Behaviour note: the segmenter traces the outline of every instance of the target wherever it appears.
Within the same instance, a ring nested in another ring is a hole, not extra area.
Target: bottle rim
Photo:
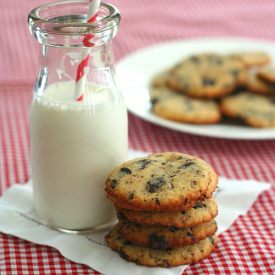
[[[90,34],[94,34],[95,36],[103,38],[104,41],[114,37],[118,28],[121,19],[119,10],[114,6],[107,3],[101,2],[98,14],[97,20],[90,23],[86,22],[89,2],[88,0],[60,0],[38,6],[29,13],[28,20],[30,31],[39,42],[47,44],[45,41],[48,36],[69,36],[72,38],[78,38]],[[62,12],[63,14],[57,14],[57,10]],[[68,11],[70,14],[64,14]],[[75,10],[72,15],[72,10]]]

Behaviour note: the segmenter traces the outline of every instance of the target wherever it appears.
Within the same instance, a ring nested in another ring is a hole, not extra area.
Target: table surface
[[[127,54],[142,47],[168,40],[210,36],[234,36],[266,39],[272,41],[275,37],[275,23],[274,19],[275,1],[271,0],[230,0],[198,0],[194,1],[182,0],[138,0],[114,0],[109,1],[120,9],[122,16],[120,32],[114,42],[114,50],[117,61]],[[0,38],[0,195],[13,184],[26,182],[30,176],[30,149],[28,127],[28,108],[31,98],[32,85],[37,71],[38,53],[38,45],[28,32],[26,17],[31,8],[44,2],[36,0],[23,1],[19,0],[0,0],[1,7],[0,16],[1,33]],[[275,179],[275,164],[274,159],[275,141],[238,141],[200,137],[177,132],[153,125],[129,114],[129,141],[131,148],[153,152],[170,150],[184,152],[200,156],[211,164],[219,175],[230,178],[251,179],[273,183]],[[274,203],[275,191],[274,187],[261,195],[245,216],[239,217],[229,229],[220,236],[220,242],[215,252],[208,258],[187,268],[184,274],[271,274],[274,270],[274,217]],[[38,245],[4,234],[0,234],[0,274],[99,274],[84,265],[76,264],[66,259],[55,249]]]

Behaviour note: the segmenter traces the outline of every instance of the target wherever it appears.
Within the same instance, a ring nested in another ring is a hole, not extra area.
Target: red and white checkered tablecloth
[[[119,8],[122,15],[122,22],[120,32],[115,41],[114,46],[117,59],[139,48],[163,41],[201,36],[235,36],[259,38],[270,40],[275,39],[275,1],[271,0],[227,0],[150,0],[109,0]],[[0,0],[0,23],[1,27],[0,38],[0,195],[13,184],[26,182],[30,176],[30,149],[28,127],[28,108],[31,97],[32,84],[36,74],[38,58],[38,46],[28,32],[26,17],[31,8],[44,2],[37,0],[22,1],[18,0]],[[238,141],[200,137],[177,132],[150,124],[132,115],[129,115],[129,136],[130,146],[135,149],[154,152],[167,150],[187,152],[201,157],[213,165],[219,175],[239,179],[252,179],[274,183],[275,179],[275,141]],[[274,205],[275,190],[274,186],[260,196],[245,216],[239,217],[229,230],[221,235],[217,250],[206,259],[187,268],[184,274],[275,274]],[[62,256],[55,249],[30,243],[8,235],[0,234],[0,275],[21,274],[100,274],[85,266],[73,263]]]

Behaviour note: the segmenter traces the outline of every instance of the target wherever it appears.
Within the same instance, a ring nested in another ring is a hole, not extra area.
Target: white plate
[[[265,41],[234,38],[205,38],[199,39],[173,41],[160,44],[140,50],[127,56],[117,64],[117,77],[118,83],[123,92],[128,110],[138,116],[146,120],[159,125],[176,130],[189,133],[220,138],[243,139],[275,139],[275,129],[258,129],[245,126],[234,126],[222,124],[210,125],[192,125],[170,121],[159,117],[153,114],[150,109],[150,104],[148,90],[150,79],[158,72],[174,64],[184,56],[200,52],[209,52],[213,51],[223,53],[246,50],[262,50],[267,52],[271,55],[273,60],[275,60],[275,44]]]

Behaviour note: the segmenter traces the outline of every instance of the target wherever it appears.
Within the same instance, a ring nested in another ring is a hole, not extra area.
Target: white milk
[[[35,96],[31,107],[30,120],[30,126],[32,157],[32,172],[35,207],[42,220],[55,227],[74,230],[91,228],[108,222],[114,218],[114,210],[111,204],[106,198],[104,191],[104,182],[111,169],[127,159],[128,140],[127,125],[127,114],[123,100],[119,95],[115,95],[109,90],[90,85],[90,90],[85,93],[84,102],[78,103],[74,101],[74,82],[63,82],[51,85],[47,88],[42,96]]]

